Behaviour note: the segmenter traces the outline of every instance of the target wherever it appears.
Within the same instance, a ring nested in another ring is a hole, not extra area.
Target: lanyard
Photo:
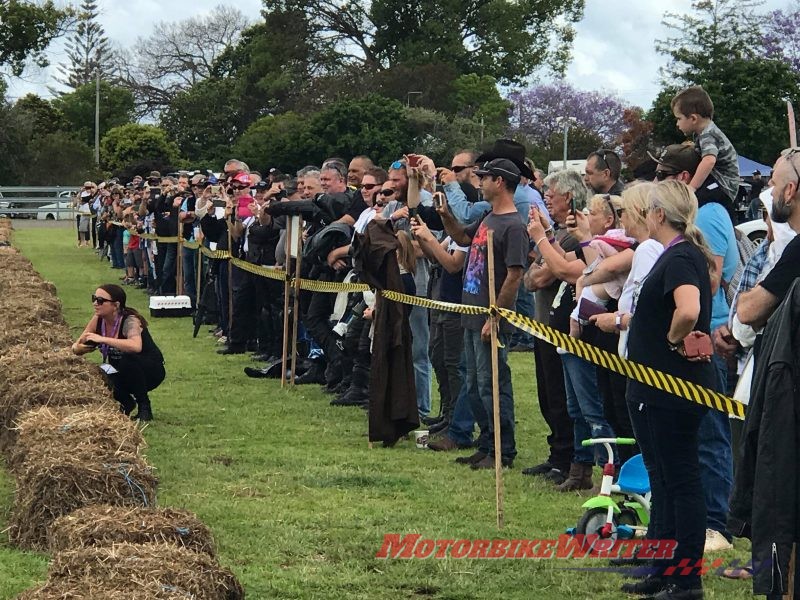
[[[118,329],[120,325],[122,318],[122,313],[116,317],[112,330],[111,336],[106,336],[106,325],[105,320],[101,320],[101,335],[104,337],[116,337],[118,334]],[[100,344],[100,349],[103,356],[103,362],[107,362],[108,356],[110,349],[109,344]]]

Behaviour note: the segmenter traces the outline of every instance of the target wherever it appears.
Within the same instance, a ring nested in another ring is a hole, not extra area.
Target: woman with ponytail
[[[710,333],[712,277],[717,277],[714,260],[694,222],[697,212],[697,201],[691,189],[680,181],[668,180],[657,184],[650,190],[647,222],[651,237],[663,245],[664,250],[641,286],[629,326],[628,357],[634,361],[691,382],[713,389],[715,374],[708,355],[687,354],[683,339],[692,336],[705,338]],[[625,584],[622,591],[650,595],[661,600],[703,599],[699,564],[705,551],[706,513],[698,453],[698,428],[707,408],[632,380],[628,384],[628,401],[630,410],[640,412],[636,421],[647,425],[647,432],[638,439],[650,479],[655,519],[650,525],[648,538],[678,541],[673,558],[655,561],[655,573],[640,582]],[[687,565],[698,565],[688,576],[685,569],[670,569],[685,560]]]
[[[138,404],[138,414],[132,418],[144,421],[152,421],[152,412],[148,392],[156,388],[165,378],[164,362],[162,354],[150,335],[145,318],[134,309],[126,306],[126,293],[119,285],[107,284],[98,287],[92,297],[94,314],[72,349],[75,354],[82,355],[99,348],[103,356],[104,370],[109,376],[114,395],[126,415]]]

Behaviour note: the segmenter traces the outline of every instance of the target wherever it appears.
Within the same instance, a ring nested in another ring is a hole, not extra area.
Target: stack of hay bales
[[[43,281],[26,258],[10,245],[10,222],[0,219],[0,312],[4,324],[0,329],[0,450],[17,482],[8,531],[11,542],[22,549],[49,550],[54,556],[45,584],[22,594],[20,598],[44,600],[59,598],[125,600],[185,599],[238,600],[245,595],[234,575],[218,565],[210,532],[192,513],[155,507],[158,480],[142,453],[145,445],[141,430],[119,411],[98,367],[69,351],[72,340],[52,284]]]

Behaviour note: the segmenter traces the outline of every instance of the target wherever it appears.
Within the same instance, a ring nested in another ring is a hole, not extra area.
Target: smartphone
[[[417,167],[419,166],[420,158],[418,155],[412,154],[408,156],[408,167],[413,168]]]
[[[576,202],[574,198],[573,197],[570,201],[570,207],[571,205],[570,214],[575,217],[577,211],[576,208]]]
[[[221,199],[213,199],[212,201],[212,205],[216,208],[225,208],[226,206],[226,201]]]
[[[433,195],[433,204],[436,209],[440,209],[444,207],[445,202],[445,198],[444,194],[440,191],[436,191]]]
[[[211,192],[212,196],[220,196],[221,194],[221,186],[219,185],[212,185],[211,188]]]
[[[714,354],[712,340],[708,334],[702,334],[698,335],[697,332],[692,332],[683,341],[685,353],[687,357],[692,358],[703,356],[710,356]]]

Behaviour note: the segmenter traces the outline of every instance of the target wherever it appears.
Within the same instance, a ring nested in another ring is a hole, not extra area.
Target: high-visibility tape
[[[722,394],[704,387],[652,368],[624,358],[618,355],[601,349],[505,308],[498,308],[497,313],[517,328],[521,329],[557,347],[561,348],[590,362],[644,384],[693,402],[728,414],[743,419],[745,408],[743,404]]]
[[[589,344],[527,317],[505,308],[470,306],[432,300],[388,290],[380,292],[386,299],[401,303],[469,315],[495,314],[507,320],[512,326],[525,331],[555,346],[582,358],[597,366],[602,367],[636,381],[687,400],[741,419],[744,418],[745,406],[736,400],[704,387],[627,359]],[[368,284],[331,282],[300,279],[300,286],[303,290],[325,293],[358,292],[371,290]],[[233,258],[234,265],[257,275],[287,281],[287,275],[281,270],[258,266]],[[161,237],[150,234],[141,234],[140,237],[171,243],[181,243],[189,247],[196,242],[188,242],[175,237]],[[228,251],[212,251],[206,247],[198,244],[202,253],[212,258],[231,259]]]

